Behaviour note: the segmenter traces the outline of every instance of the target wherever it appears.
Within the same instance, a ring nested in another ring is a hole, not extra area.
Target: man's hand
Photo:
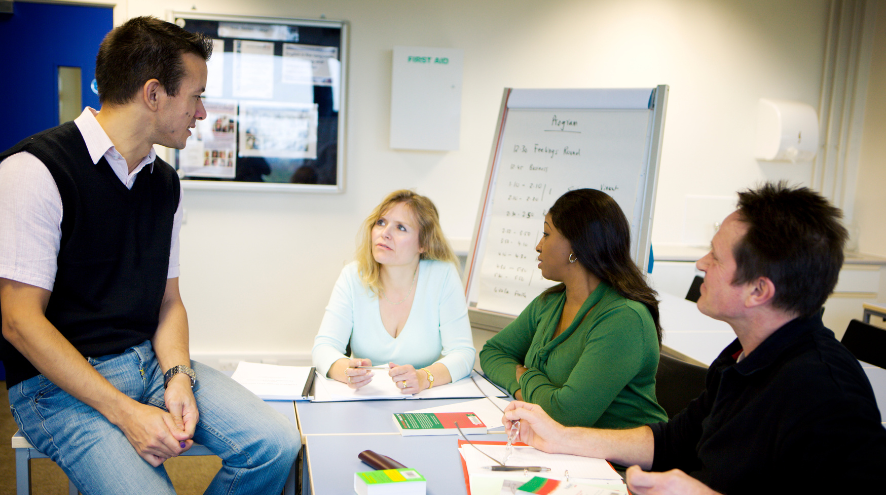
[[[691,477],[679,469],[675,469],[661,473],[643,471],[639,466],[632,466],[626,470],[627,483],[630,493],[638,495],[713,495],[718,494],[699,481]]]
[[[156,407],[133,402],[132,407],[124,411],[120,411],[120,415],[115,422],[141,457],[154,467],[160,466],[165,460],[179,455],[190,447],[194,443],[185,432],[177,426],[173,415]]]
[[[183,439],[176,436],[180,441],[180,445],[185,451],[189,449],[193,443],[192,438],[199,419],[199,414],[191,385],[190,378],[186,375],[181,373],[170,379],[164,395],[165,405],[172,417],[178,431],[186,435]]]
[[[565,453],[563,443],[566,438],[567,429],[549,417],[539,405],[517,401],[513,401],[505,408],[503,422],[506,431],[510,430],[512,424],[519,420],[519,440],[540,450],[550,453]]]

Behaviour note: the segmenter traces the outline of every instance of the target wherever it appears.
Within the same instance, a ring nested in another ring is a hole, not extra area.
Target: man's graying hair
[[[842,212],[817,193],[805,187],[790,187],[783,181],[776,184],[768,183],[758,189],[739,192],[738,211],[739,217],[748,227],[747,234],[735,245],[733,253],[737,266],[732,284],[743,284],[762,277],[769,278],[775,286],[774,307],[806,318],[818,312],[836,285],[844,257],[843,250],[848,234],[841,221]]]

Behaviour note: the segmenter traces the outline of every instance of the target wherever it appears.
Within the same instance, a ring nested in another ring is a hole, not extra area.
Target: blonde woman
[[[463,289],[456,267],[456,259],[440,228],[437,210],[429,199],[408,190],[400,190],[392,193],[376,207],[363,224],[356,260],[343,269],[333,291],[312,350],[313,363],[322,375],[346,383],[354,389],[367,385],[374,377],[373,370],[358,368],[385,363],[390,364],[388,375],[404,394],[411,394],[466,377],[473,367],[475,355]],[[344,355],[349,342],[354,357]]]

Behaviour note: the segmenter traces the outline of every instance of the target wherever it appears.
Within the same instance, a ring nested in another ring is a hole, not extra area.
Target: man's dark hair
[[[191,33],[176,25],[151,17],[136,17],[108,33],[101,44],[96,59],[96,79],[100,102],[121,105],[130,102],[149,79],[157,79],[168,95],[176,96],[186,71],[181,56],[186,53],[193,53],[208,61],[212,51],[212,40],[199,33]]]
[[[747,224],[748,231],[733,249],[737,267],[732,284],[743,284],[761,277],[768,277],[775,285],[774,307],[806,318],[818,312],[836,285],[844,257],[843,250],[848,234],[841,221],[842,212],[817,193],[805,187],[788,187],[785,181],[776,184],[768,183],[758,189],[739,192],[738,211],[741,220]]]
[[[591,189],[579,189],[567,192],[556,201],[549,211],[554,227],[569,241],[575,256],[580,264],[599,279],[607,283],[621,296],[643,304],[648,308],[656,328],[659,344],[662,340],[657,293],[647,285],[641,272],[632,259],[630,253],[630,225],[622,210],[614,199],[602,191]],[[565,285],[560,284],[545,291],[544,296],[565,290]]]

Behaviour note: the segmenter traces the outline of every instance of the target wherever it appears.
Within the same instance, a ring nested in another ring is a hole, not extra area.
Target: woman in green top
[[[542,293],[509,325],[487,342],[480,354],[481,366],[486,375],[518,399],[538,404],[555,420],[566,426],[593,426],[601,428],[629,428],[668,419],[664,409],[656,402],[655,377],[658,365],[661,339],[657,295],[645,282],[643,276],[630,257],[630,228],[622,210],[610,196],[598,190],[582,189],[568,192],[558,199],[545,217],[543,235],[536,248],[542,277],[561,283]]]

